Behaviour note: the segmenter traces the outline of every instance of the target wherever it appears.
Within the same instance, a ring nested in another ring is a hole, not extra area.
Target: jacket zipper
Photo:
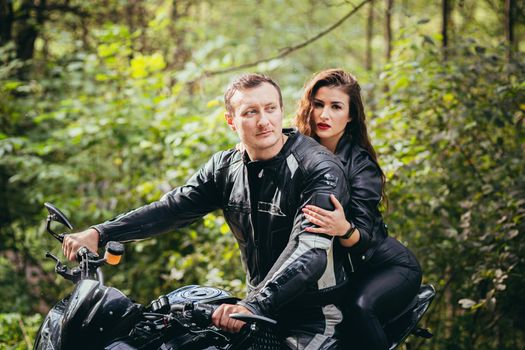
[[[350,253],[347,253],[348,259],[350,264],[351,270],[351,272],[355,272],[355,271],[352,260],[351,255]]]

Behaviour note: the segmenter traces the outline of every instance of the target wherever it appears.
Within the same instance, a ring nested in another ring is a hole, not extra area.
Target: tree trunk
[[[367,23],[366,38],[366,51],[365,68],[370,71],[371,71],[373,67],[372,62],[372,46],[373,32],[374,10],[374,0],[371,0],[369,3],[368,19]]]
[[[386,49],[385,56],[387,64],[390,61],[392,49],[392,31],[391,20],[393,4],[393,0],[386,0],[385,23],[385,45]]]
[[[130,1],[126,2],[125,9],[126,23],[129,29],[130,33],[134,32],[136,28],[135,19],[135,12],[136,2],[132,0],[133,1]]]
[[[171,23],[169,27],[170,35],[174,44],[171,48],[171,52],[169,52],[168,56],[174,60],[169,63],[169,69],[178,69],[182,68],[189,58],[191,54],[187,48],[184,30],[177,30],[176,27],[177,22],[188,16],[193,4],[191,1],[179,1],[173,0],[171,14]],[[176,81],[172,81],[173,85]]]
[[[14,18],[13,9],[13,5],[12,1],[6,0],[0,0],[0,46],[4,45],[12,39],[12,29]]]
[[[505,0],[505,33],[507,44],[507,59],[510,61],[516,48],[516,44],[514,36],[514,22],[515,4],[515,0]]]
[[[25,0],[21,5],[19,10],[17,16],[20,22],[18,31],[15,35],[16,49],[17,58],[25,60],[32,58],[33,53],[34,41],[36,40],[36,36],[37,32],[34,24],[31,24],[31,1]]]
[[[35,41],[39,33],[39,29],[44,23],[45,18],[44,16],[44,12],[46,8],[46,0],[41,0],[36,7],[31,0],[23,1],[18,17],[21,19],[20,29],[16,36],[17,58],[24,60],[28,60],[33,58]],[[36,9],[36,23],[33,22],[32,8]]]
[[[406,24],[406,20],[408,9],[408,0],[402,0],[399,13],[401,14],[399,17],[399,24],[400,28],[405,28]]]
[[[83,49],[87,51],[89,49],[88,38],[89,32],[88,28],[88,24],[85,18],[83,17],[81,17],[81,27],[82,32],[81,36],[82,44]]]
[[[387,64],[391,61],[392,45],[392,14],[393,4],[394,0],[386,0],[385,19],[385,63]],[[389,102],[390,97],[388,94],[389,90],[389,86],[387,82],[385,82],[382,88],[385,95],[384,95]]]
[[[450,15],[450,0],[442,0],[442,42],[443,56],[445,60],[448,58],[448,47],[449,45],[448,30]]]
[[[138,3],[139,23],[140,27],[143,28],[147,28],[148,26],[147,16],[148,16],[144,3],[139,1]],[[149,47],[148,42],[146,35],[146,30],[144,29],[145,30],[141,30],[140,38],[141,42],[141,47],[142,51],[146,53],[149,51]]]

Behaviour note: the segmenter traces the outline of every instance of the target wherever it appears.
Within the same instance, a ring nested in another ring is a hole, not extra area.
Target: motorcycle
[[[234,334],[223,331],[211,325],[211,316],[220,303],[234,304],[239,300],[226,291],[217,288],[192,285],[180,288],[159,297],[148,305],[143,305],[136,303],[116,288],[104,285],[104,277],[101,269],[102,265],[117,265],[124,251],[123,244],[116,242],[108,242],[102,258],[83,247],[77,253],[78,267],[70,268],[65,265],[55,256],[47,252],[46,257],[55,260],[55,272],[75,284],[73,291],[51,308],[39,329],[34,344],[34,350],[69,349],[98,349],[127,350],[150,349],[169,350],[210,349],[234,350],[243,349],[282,349],[277,322],[270,318],[258,315],[237,313],[229,316],[247,323],[239,333]],[[418,328],[417,324],[430,305],[435,295],[435,289],[430,285],[423,285],[414,301],[400,314],[385,324],[385,331],[390,341],[390,350],[397,348],[411,334],[421,337],[428,338],[432,336],[426,329]],[[53,221],[72,229],[73,227],[68,219],[60,210],[50,203],[44,203],[48,212],[46,229],[54,237],[62,243],[65,233],[58,234],[51,229]]]

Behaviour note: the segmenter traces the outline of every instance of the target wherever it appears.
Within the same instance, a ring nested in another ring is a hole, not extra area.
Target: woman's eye
[[[341,106],[339,105],[333,105],[332,108],[336,110],[340,110],[341,108]]]
[[[323,108],[323,104],[318,102],[315,102],[314,104],[314,108]]]

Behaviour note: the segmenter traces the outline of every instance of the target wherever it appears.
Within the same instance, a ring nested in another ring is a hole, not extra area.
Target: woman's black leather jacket
[[[171,231],[188,224],[216,209],[222,209],[226,220],[238,243],[250,286],[250,293],[241,303],[255,313],[276,317],[281,308],[308,295],[312,296],[311,304],[318,304],[319,293],[337,289],[346,279],[342,264],[343,252],[334,251],[333,237],[305,232],[305,228],[311,224],[306,220],[301,210],[304,205],[311,204],[330,209],[329,193],[333,193],[346,206],[349,199],[348,186],[341,163],[328,151],[311,138],[301,135],[294,129],[284,130],[288,139],[280,153],[269,161],[251,161],[237,150],[230,150],[217,153],[183,186],[176,188],[163,196],[161,200],[139,208],[102,224],[93,226],[100,232],[100,246],[104,245],[108,240],[126,241],[146,238],[156,234]],[[258,192],[251,198],[257,198],[257,204],[253,205],[250,199],[249,175],[258,177]]]
[[[360,236],[358,243],[349,249],[353,260],[359,262],[367,261],[387,236],[387,230],[379,209],[382,193],[382,186],[381,171],[378,165],[371,157],[367,151],[352,141],[349,136],[345,135],[340,140],[336,148],[335,154],[343,164],[349,182],[350,194],[350,201],[348,206],[344,206],[347,212],[346,214],[359,230]]]

